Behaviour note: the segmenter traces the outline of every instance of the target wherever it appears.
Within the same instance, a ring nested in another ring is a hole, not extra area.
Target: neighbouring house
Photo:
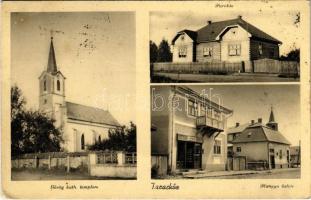
[[[63,147],[65,151],[72,152],[86,151],[89,145],[91,145],[108,137],[108,130],[120,127],[120,125],[116,119],[111,115],[109,111],[93,107],[66,101],[65,94],[65,83],[66,77],[59,71],[56,63],[56,59],[53,42],[53,38],[51,38],[47,68],[41,74],[39,78],[39,110],[45,113],[55,119],[55,127],[62,129],[64,142]]]
[[[180,172],[190,170],[225,170],[227,157],[227,141],[225,132],[227,119],[231,115],[233,111],[204,97],[197,92],[185,86],[153,86],[151,89],[152,98],[151,99],[151,122],[152,126],[151,143],[152,165],[153,169],[156,168],[160,160],[156,157],[167,158],[167,161],[160,163],[166,163],[168,171],[172,173]]]
[[[242,15],[237,17],[239,18],[216,22],[208,21],[207,25],[196,31],[188,30],[183,30],[178,32],[172,41],[173,57],[173,63],[180,63],[203,62],[217,62],[221,61],[230,62],[242,62],[244,69],[249,70],[252,65],[250,61],[261,59],[279,59],[279,46],[282,42],[242,19]]]
[[[299,167],[301,162],[301,151],[300,146],[294,146],[290,147],[290,162],[292,167]]]
[[[290,143],[278,130],[278,124],[275,120],[274,115],[272,108],[270,115],[268,124],[263,124],[260,117],[257,122],[253,120],[249,123],[242,125],[238,123],[233,127],[229,128],[227,136],[229,145],[227,150],[231,152],[231,157],[245,157],[249,169],[252,168],[258,168],[258,166],[271,169],[278,168],[286,168],[290,167]]]

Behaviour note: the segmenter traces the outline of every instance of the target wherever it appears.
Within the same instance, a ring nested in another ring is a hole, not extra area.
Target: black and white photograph
[[[23,13],[11,13],[11,164],[11,177],[12,181],[25,180],[67,180],[136,179],[136,168],[137,156],[136,151],[135,78],[136,69],[135,56],[135,12],[51,12]]]
[[[212,10],[208,12],[203,12],[190,10],[185,12],[150,12],[150,78],[152,83],[197,82],[299,82],[300,72],[300,47],[302,39],[300,21],[300,11],[290,8],[287,10],[279,10],[268,4],[250,12],[247,10],[233,10],[223,13]]]
[[[151,152],[152,160],[151,177],[155,179],[300,179],[301,151],[300,106],[300,96],[299,85],[209,85],[193,85],[189,86],[179,85],[170,86],[151,86]]]

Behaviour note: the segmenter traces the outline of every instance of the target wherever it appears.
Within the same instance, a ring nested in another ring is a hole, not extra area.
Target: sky
[[[271,106],[273,106],[275,121],[278,122],[279,130],[291,143],[293,145],[298,145],[301,133],[300,132],[300,100],[299,85],[228,85],[218,86],[188,86],[200,94],[202,94],[202,90],[209,91],[210,87],[213,95],[219,94],[222,104],[227,108],[233,110],[233,115],[227,119],[227,127],[235,126],[236,122],[243,124],[248,123],[252,120],[258,121],[258,118],[262,118],[263,123],[268,123],[271,109]],[[219,99],[214,97],[212,100],[219,103]]]
[[[208,12],[199,10],[194,11],[170,12],[152,12],[150,15],[150,40],[154,41],[158,46],[162,39],[167,39],[170,44],[176,33],[184,29],[187,29],[195,31],[207,25],[207,21],[210,20],[213,22],[237,18],[240,14],[244,20],[255,26],[265,32],[281,41],[283,43],[280,47],[280,55],[285,55],[294,47],[299,48],[303,40],[303,35],[301,30],[300,23],[295,23],[297,16],[296,16],[299,11],[290,7],[286,9],[279,9],[268,3],[258,3],[257,9],[252,9],[240,11],[236,9],[232,10],[227,10],[220,13],[219,9],[215,10],[209,9]]]
[[[27,108],[32,109],[38,109],[39,91],[39,83],[38,78],[43,71],[47,68],[48,56],[51,34],[53,38],[57,64],[58,68],[66,78],[65,87],[66,97],[66,101],[68,101],[109,110],[118,121],[123,124],[128,124],[130,120],[135,122],[135,87],[136,83],[135,74],[136,65],[135,60],[135,37],[135,16],[134,12],[89,12],[63,13],[60,12],[56,13],[12,13],[11,18],[11,83],[20,87],[27,102]]]

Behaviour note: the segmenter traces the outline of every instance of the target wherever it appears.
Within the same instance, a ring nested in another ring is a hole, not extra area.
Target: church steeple
[[[55,53],[53,42],[53,37],[51,37],[49,53],[47,65],[47,69],[43,71],[39,78],[39,109],[43,112],[47,114],[51,117],[55,119],[55,126],[58,127],[62,126],[63,120],[62,118],[63,108],[65,105],[65,78],[61,72],[57,68]]]
[[[271,105],[271,110],[269,120],[269,122],[275,122],[273,110],[273,108]]]
[[[51,37],[50,47],[48,60],[47,71],[48,72],[52,73],[53,74],[57,73],[57,67],[55,54],[53,42],[53,37]]]
[[[275,120],[273,111],[273,107],[271,105],[271,110],[270,114],[269,121],[266,125],[272,129],[276,131],[278,131],[278,124]]]

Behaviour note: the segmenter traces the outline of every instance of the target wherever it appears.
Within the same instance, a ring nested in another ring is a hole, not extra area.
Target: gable
[[[196,41],[196,39],[197,33],[193,31],[188,30],[185,30],[178,32],[175,37],[174,37],[172,41],[172,45],[175,45],[175,43],[192,43]]]
[[[244,29],[241,26],[237,25],[235,26],[230,26],[225,28],[216,38],[216,40],[220,40],[220,39],[224,41],[238,41],[247,39],[252,36]]]

